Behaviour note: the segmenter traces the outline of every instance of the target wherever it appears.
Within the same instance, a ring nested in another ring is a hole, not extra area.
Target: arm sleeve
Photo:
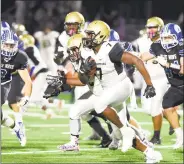
[[[28,58],[25,52],[22,51],[18,53],[20,53],[19,64],[20,62],[19,67],[19,69],[23,70],[23,69],[27,68],[28,64]]]
[[[32,47],[28,47],[25,51],[30,59],[31,59],[34,64],[34,65],[38,65],[39,63],[39,62],[35,56],[34,55],[34,48]]]
[[[122,47],[121,42],[120,44],[119,42],[115,44],[109,53],[109,57],[111,61],[111,62],[115,63],[119,62],[117,63],[121,62],[121,60],[124,50],[123,45]]]

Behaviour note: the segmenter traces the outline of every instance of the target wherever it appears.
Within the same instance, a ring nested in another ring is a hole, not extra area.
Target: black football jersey
[[[162,46],[160,40],[151,44],[150,53],[156,56],[160,56],[164,57],[167,61],[168,63],[177,64],[175,65],[180,65],[180,58],[183,57],[184,57],[184,51],[183,42],[180,42],[177,46],[173,47],[170,51],[167,52]],[[179,74],[178,75],[178,71],[172,68],[168,68],[164,67],[165,72],[167,77],[170,84],[174,86],[180,86],[184,85],[184,76]]]
[[[27,68],[28,60],[26,53],[20,50],[19,49],[15,56],[13,56],[10,60],[6,60],[3,55],[2,57],[1,55],[1,83],[5,83],[6,82],[11,81],[12,77],[12,73],[18,70],[24,69]]]

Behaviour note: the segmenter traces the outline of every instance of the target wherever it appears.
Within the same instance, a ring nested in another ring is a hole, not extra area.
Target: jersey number
[[[1,78],[5,78],[5,77],[7,73],[8,72],[4,69],[1,69]]]
[[[102,79],[102,69],[101,68],[97,68],[96,71],[96,75],[101,81]]]
[[[42,44],[44,49],[45,48],[52,46],[51,45],[51,44],[49,40],[43,40]]]

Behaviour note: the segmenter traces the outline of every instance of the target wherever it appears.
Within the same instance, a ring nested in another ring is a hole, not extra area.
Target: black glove
[[[95,66],[96,68],[96,64],[95,60],[93,60],[91,56],[89,56],[82,65],[80,69],[80,71],[84,73],[89,73]]]
[[[54,97],[59,95],[61,91],[61,87],[54,86],[50,85],[49,84],[44,93],[44,94],[43,98],[47,98],[46,99],[50,97]]]
[[[61,72],[58,72],[58,76],[47,75],[46,81],[47,79],[48,86],[44,93],[44,96],[42,97],[47,98],[55,96],[58,96],[59,94],[62,90],[62,85],[65,84],[66,84],[66,78],[63,76],[65,76],[63,71],[59,71]]]
[[[145,98],[150,98],[155,96],[156,95],[155,88],[151,85],[147,85],[147,87],[146,88],[143,96],[147,97]]]
[[[58,52],[57,52],[54,57],[54,61],[57,65],[61,65],[63,63],[64,59],[63,56],[64,58],[64,52],[62,51]]]

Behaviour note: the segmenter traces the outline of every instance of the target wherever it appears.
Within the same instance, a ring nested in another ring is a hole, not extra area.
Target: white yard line
[[[59,150],[51,150],[41,151],[37,150],[39,151],[28,151],[26,152],[24,151],[20,152],[22,151],[17,152],[13,152],[1,153],[1,155],[10,155],[23,154],[21,155],[26,154],[34,154],[49,153],[69,153],[67,152],[62,152]],[[95,148],[91,147],[93,148],[80,148],[80,151],[101,151],[108,150],[108,148],[102,148],[104,149],[100,148]],[[172,145],[166,145],[164,146],[155,146],[155,148],[160,149],[165,149],[172,148]]]
[[[64,124],[60,123],[62,124],[28,124],[27,123],[26,128],[34,128],[41,127],[54,128],[52,127],[56,128],[59,127],[57,128],[62,127],[69,127],[69,124]],[[140,125],[152,125],[152,122],[139,122]],[[90,126],[88,124],[84,123],[83,122],[82,126]],[[106,123],[102,123],[103,126],[107,126],[107,124]],[[168,124],[168,122],[164,121],[163,124]]]

